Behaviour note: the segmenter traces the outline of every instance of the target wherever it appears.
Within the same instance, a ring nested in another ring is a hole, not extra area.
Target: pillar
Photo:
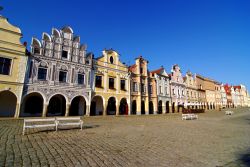
[[[69,116],[69,114],[70,104],[66,104],[66,107],[65,116]]]
[[[145,115],[149,115],[149,99],[147,97],[145,101],[144,100],[145,106]]]
[[[18,118],[20,114],[20,103],[16,103],[16,108],[14,118]]]
[[[108,101],[104,102],[103,107],[103,116],[106,116],[107,114],[107,110],[108,102],[106,102]]]
[[[45,104],[44,102],[43,108],[42,117],[46,117],[48,109],[48,104]]]
[[[86,105],[86,116],[90,116],[90,105]]]
[[[162,102],[162,114],[166,114],[166,102]]]

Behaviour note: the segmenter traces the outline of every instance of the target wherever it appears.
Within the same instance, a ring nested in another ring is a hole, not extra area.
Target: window
[[[59,82],[64,82],[65,84],[67,76],[67,72],[65,71],[60,71],[59,74]]]
[[[187,97],[189,97],[189,91],[187,91]]]
[[[10,73],[11,65],[11,61],[13,60],[6,58],[0,57],[0,74],[7,75],[11,74]]]
[[[159,88],[160,94],[162,94],[162,87],[160,85]]]
[[[78,84],[79,84],[83,85],[84,83],[84,74],[78,74]]]
[[[47,72],[47,68],[45,68],[39,67],[38,70],[38,80],[46,80]]]
[[[151,85],[149,85],[149,93],[152,94],[153,92],[153,86]]]
[[[141,92],[145,93],[143,92],[145,92],[145,87],[144,89],[145,86],[142,82],[141,87]]]
[[[112,56],[110,58],[110,63],[113,64],[114,60]]]
[[[95,86],[100,88],[101,86],[102,88],[102,76],[96,76],[96,81]]]
[[[180,95],[180,90],[178,88],[178,95]]]
[[[114,89],[114,78],[109,78],[109,89]]]
[[[120,82],[121,86],[120,84],[121,90],[125,90],[125,80],[121,80]]]
[[[68,56],[68,51],[63,50],[62,53],[62,58],[66,58],[67,60]]]
[[[133,82],[133,91],[136,92],[138,91],[137,83],[135,82]]]
[[[168,87],[165,87],[165,93],[168,94],[169,92],[168,91]]]
[[[36,47],[34,49],[34,54],[40,54],[40,49]]]
[[[143,68],[141,66],[140,70],[140,74],[144,73],[143,72]]]

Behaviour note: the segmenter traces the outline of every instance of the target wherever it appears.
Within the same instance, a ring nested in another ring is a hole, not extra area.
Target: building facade
[[[215,84],[214,80],[212,80],[208,78],[204,78],[204,87],[206,94],[206,109],[209,110],[215,109],[216,107],[215,108],[216,103],[215,88]]]
[[[206,109],[207,105],[205,104],[207,104],[206,99],[206,92],[204,88],[204,84],[205,80],[203,76],[199,75],[195,75],[197,87],[198,95],[198,100],[201,106],[200,108],[202,109]]]
[[[66,116],[89,115],[90,109],[90,105],[93,89],[92,55],[86,53],[86,45],[80,45],[80,36],[75,36],[71,27],[66,26],[60,30],[53,28],[51,36],[50,34],[44,32],[42,35],[42,40],[40,41],[36,38],[32,38],[31,47],[31,55],[28,62],[28,69],[26,73],[25,85],[24,87],[21,111],[20,116]]]
[[[173,113],[178,112],[182,112],[184,108],[185,107],[186,107],[187,100],[186,95],[186,85],[183,79],[183,77],[179,66],[177,64],[172,66],[170,77],[170,86],[172,101],[172,111]]]
[[[184,76],[184,81],[186,85],[186,89],[187,103],[187,108],[190,109],[200,109],[201,107],[201,102],[199,100],[199,93],[197,87],[196,79],[196,75],[193,75],[189,70],[186,74],[185,78]]]
[[[216,81],[215,82],[215,109],[219,110],[220,109],[222,108],[222,100],[221,87],[221,83],[220,83]]]
[[[95,81],[94,86],[95,84],[95,90],[91,102],[91,109],[90,114],[91,116],[98,115],[130,115],[130,75],[128,71],[128,67],[120,61],[120,55],[115,51],[111,49],[102,51],[102,55],[94,60],[95,77]]]
[[[146,60],[141,56],[139,56],[139,57],[135,59],[135,64],[129,67],[129,70],[131,74],[131,106],[132,104],[131,110],[131,114],[143,115],[146,114],[153,114],[157,113],[158,110],[157,105],[158,107],[156,88],[156,80],[150,72],[149,73],[148,66],[148,61]]]
[[[26,54],[26,47],[20,43],[20,39],[22,36],[21,31],[18,27],[12,26],[4,16],[0,16],[0,117],[17,117],[19,116],[21,100],[24,82],[27,62],[28,57]]]
[[[172,111],[172,106],[171,108],[172,101],[171,103],[170,85],[170,81],[169,76],[166,71],[162,66],[161,68],[153,71],[151,71],[152,76],[155,77],[156,81],[156,88],[158,103],[158,113],[163,113],[163,114],[167,113],[171,113]],[[152,90],[152,88],[149,89]]]
[[[220,87],[221,97],[221,108],[226,108],[227,102],[227,97],[225,89],[223,84],[222,83]]]

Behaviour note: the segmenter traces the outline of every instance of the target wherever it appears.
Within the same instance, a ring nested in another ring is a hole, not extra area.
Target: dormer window
[[[110,63],[113,64],[114,62],[114,60],[112,56],[110,58]]]

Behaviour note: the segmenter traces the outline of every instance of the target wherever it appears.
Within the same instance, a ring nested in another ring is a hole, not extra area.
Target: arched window
[[[110,63],[113,64],[114,62],[114,60],[112,56],[110,58]]]
[[[67,81],[67,67],[66,66],[62,66],[60,71],[59,72],[59,82],[66,83]]]

